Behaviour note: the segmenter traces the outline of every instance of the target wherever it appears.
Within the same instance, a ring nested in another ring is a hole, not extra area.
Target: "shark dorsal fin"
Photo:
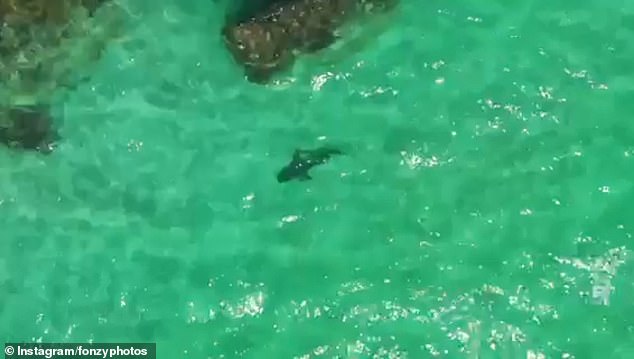
[[[294,153],[293,154],[292,160],[295,161],[299,161],[301,158],[300,150],[299,149],[295,149]]]

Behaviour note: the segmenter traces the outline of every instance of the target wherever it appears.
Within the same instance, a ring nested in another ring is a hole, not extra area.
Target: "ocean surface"
[[[129,15],[123,36],[111,42],[86,82],[60,96],[53,107],[63,140],[51,156],[0,150],[0,340],[55,342],[157,342],[158,358],[527,358],[634,358],[634,268],[632,256],[634,218],[634,2],[615,0],[566,1],[404,0],[392,15],[348,28],[342,41],[320,54],[302,57],[292,70],[267,87],[248,83],[222,43],[219,33],[227,3],[203,0],[123,0]],[[309,149],[335,145],[347,153],[311,170],[312,181],[277,183],[275,176],[298,148]]]

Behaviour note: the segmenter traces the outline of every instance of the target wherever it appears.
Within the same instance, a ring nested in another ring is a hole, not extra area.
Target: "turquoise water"
[[[159,358],[631,358],[634,354],[634,267],[631,260],[634,162],[634,127],[630,124],[634,101],[634,4],[623,1],[587,1],[582,5],[569,1],[404,1],[383,32],[366,35],[358,51],[334,50],[303,60],[275,86],[264,87],[247,83],[218,38],[224,5],[201,1],[130,1],[127,36],[111,44],[87,81],[55,104],[64,140],[52,157],[0,151],[0,339],[82,342],[156,341]],[[311,171],[313,181],[278,184],[274,177],[297,147],[310,148],[334,143],[349,153]]]

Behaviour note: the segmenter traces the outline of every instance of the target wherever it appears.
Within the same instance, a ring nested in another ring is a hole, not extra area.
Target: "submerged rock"
[[[110,0],[0,0],[0,82],[4,85],[0,89],[0,98],[25,95],[38,97],[47,96],[61,85],[67,85],[76,78],[75,74],[82,72],[86,64],[96,58],[89,50],[77,51],[77,39],[87,37],[92,44],[104,41],[91,33],[92,30],[103,31],[97,27],[86,25],[97,10]]]
[[[227,23],[222,30],[222,36],[235,61],[244,67],[246,75],[250,82],[265,83],[276,73],[291,67],[297,54],[302,52],[307,53],[316,52],[329,46],[337,40],[336,30],[352,18],[374,12],[384,12],[392,9],[397,4],[398,0],[283,0],[247,17],[243,13],[238,21]]]
[[[83,7],[92,13],[103,3],[108,0],[0,0],[0,16],[5,21],[19,18],[24,21],[32,23],[40,23],[51,22],[59,24],[63,24],[70,20],[70,15],[74,8]]]
[[[49,154],[53,149],[54,142],[60,139],[54,127],[49,107],[45,105],[22,105],[20,106],[13,106],[4,109],[0,109],[0,142],[10,148],[26,150],[34,150]]]

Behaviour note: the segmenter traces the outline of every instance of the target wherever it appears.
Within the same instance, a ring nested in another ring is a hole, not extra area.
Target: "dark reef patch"
[[[14,149],[31,150],[39,151],[43,153],[50,153],[53,149],[54,144],[60,137],[55,129],[52,118],[49,112],[49,107],[44,105],[32,105],[30,106],[14,106],[0,110],[0,142],[6,146]]]
[[[275,3],[265,0],[258,0],[249,8],[235,8],[230,10],[221,34],[228,49],[236,62],[242,66],[249,81],[262,84],[270,81],[274,74],[291,68],[297,55],[301,53],[313,53],[328,47],[336,41],[338,29],[348,21],[360,15],[389,11],[396,6],[398,0],[283,0]]]

